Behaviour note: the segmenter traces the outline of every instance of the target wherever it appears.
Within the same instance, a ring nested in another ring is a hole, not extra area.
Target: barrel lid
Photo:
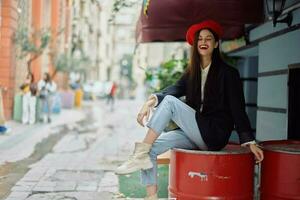
[[[226,146],[226,147],[219,151],[213,151],[195,150],[189,150],[174,148],[173,150],[178,152],[182,152],[195,154],[212,155],[217,155],[240,154],[249,154],[250,152],[249,148],[243,147],[242,147],[239,145],[230,145],[232,144]]]
[[[300,154],[300,142],[298,143],[285,143],[279,144],[281,143],[274,144],[270,143],[268,144],[264,144],[262,145],[263,149],[271,151],[286,153],[295,154]]]

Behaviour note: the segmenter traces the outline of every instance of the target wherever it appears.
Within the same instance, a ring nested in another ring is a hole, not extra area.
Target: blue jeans
[[[52,109],[52,95],[46,95],[45,97],[41,99],[41,113],[42,117],[41,119],[45,120],[47,118],[48,121],[51,117]]]
[[[207,150],[207,147],[204,142],[199,131],[195,116],[195,110],[180,100],[173,96],[167,95],[159,105],[150,120],[146,125],[149,128],[153,129],[159,136],[153,144],[151,149],[149,153],[151,160],[153,164],[153,168],[141,171],[141,180],[142,184],[147,185],[157,185],[157,155],[161,154],[172,148],[177,148],[195,150],[199,149],[203,150]],[[163,131],[171,119],[177,124],[180,129],[175,130],[167,132],[163,132]]]

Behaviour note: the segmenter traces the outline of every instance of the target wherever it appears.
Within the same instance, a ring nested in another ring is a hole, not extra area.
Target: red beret
[[[193,45],[194,36],[197,31],[208,28],[208,29],[212,30],[215,34],[217,34],[219,38],[221,38],[223,34],[223,29],[221,25],[215,21],[213,20],[206,20],[200,23],[196,24],[195,24],[189,27],[187,32],[186,35],[186,41],[191,45]]]

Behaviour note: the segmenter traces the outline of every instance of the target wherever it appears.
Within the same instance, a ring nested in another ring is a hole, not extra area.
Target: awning
[[[240,37],[244,35],[244,24],[258,24],[264,22],[264,9],[262,0],[151,0],[148,9],[148,16],[144,15],[142,10],[137,24],[136,35],[137,42],[141,43],[161,41],[167,42],[174,41],[185,41],[185,34],[189,26],[191,25],[207,19],[212,19],[221,23],[224,28],[224,35],[223,39],[232,39]]]

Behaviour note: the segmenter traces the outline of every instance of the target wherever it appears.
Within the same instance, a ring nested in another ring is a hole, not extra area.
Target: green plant
[[[130,1],[128,3],[128,0],[114,0],[113,6],[112,8],[112,12],[110,17],[108,21],[111,23],[114,22],[116,14],[123,8],[126,8],[131,7],[136,4],[140,3],[140,0]]]
[[[230,65],[234,67],[238,66],[237,65],[237,63],[240,58],[238,57],[233,56],[229,56],[225,53],[223,53],[222,56],[223,60]]]
[[[51,35],[49,30],[47,29],[42,29],[38,31],[32,31],[34,32],[29,31],[29,29],[25,27],[22,27],[18,29],[13,37],[13,40],[16,45],[18,54],[18,58],[21,59],[28,58],[27,63],[27,70],[30,74],[31,72],[31,63],[41,55],[47,47],[51,39]]]
[[[78,58],[76,58],[72,55],[69,55],[65,53],[60,53],[55,56],[53,66],[54,64],[55,70],[52,76],[53,77],[58,73],[56,72],[61,72],[80,71],[84,71],[88,69],[88,65],[89,67],[91,64],[90,58],[86,56],[82,56]]]
[[[69,72],[71,68],[71,65],[72,61],[70,56],[65,53],[59,53],[61,54],[57,54],[54,58],[53,61],[54,69],[54,73],[52,75],[52,79],[59,71],[62,72]]]
[[[150,82],[157,81],[157,86],[151,86],[151,84],[150,83],[150,88],[151,92],[155,92],[175,83],[180,77],[186,68],[187,67],[188,63],[187,59],[178,60],[172,59],[170,60],[165,62],[161,64],[161,66],[157,69],[146,69],[145,72],[146,78],[146,82]]]

